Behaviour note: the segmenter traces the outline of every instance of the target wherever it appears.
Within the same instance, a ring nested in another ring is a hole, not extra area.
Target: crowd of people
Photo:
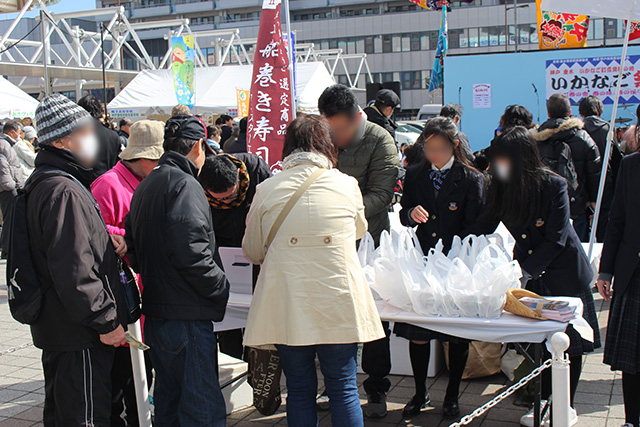
[[[217,350],[242,359],[245,347],[277,348],[287,383],[287,418],[290,426],[317,426],[319,410],[330,408],[333,426],[362,426],[365,418],[385,418],[391,371],[390,325],[380,319],[356,252],[358,242],[368,230],[377,246],[382,232],[390,229],[389,210],[398,186],[402,188],[400,219],[404,226],[414,227],[424,253],[441,241],[449,249],[455,236],[493,233],[501,221],[515,238],[514,256],[522,268],[522,286],[543,296],[570,296],[582,299],[585,318],[594,331],[594,342],[586,341],[569,325],[572,405],[581,372],[582,356],[601,346],[591,283],[593,272],[581,244],[591,228],[608,125],[601,117],[603,104],[595,97],[586,97],[579,106],[582,119],[572,117],[569,99],[555,94],[547,101],[548,121],[536,126],[528,109],[515,105],[507,107],[488,149],[472,153],[467,136],[457,129],[463,115],[460,106],[446,105],[439,116],[428,121],[416,144],[397,149],[393,113],[401,104],[396,93],[382,89],[371,106],[363,110],[349,87],[333,84],[318,99],[318,114],[299,115],[288,127],[284,143],[283,171],[273,176],[262,158],[247,152],[247,120],[223,115],[210,127],[181,104],[175,107],[168,122],[121,120],[117,132],[104,123],[102,104],[90,94],[75,103],[58,94],[43,98],[36,111],[35,125],[8,120],[0,139],[0,205],[5,225],[0,242],[3,256],[25,256],[8,251],[6,230],[18,193],[25,194],[30,257],[42,291],[31,330],[35,346],[41,348],[45,382],[44,425],[49,426],[88,425],[138,426],[132,365],[127,340],[127,304],[121,287],[122,262],[137,272],[142,301],[147,376],[154,381],[155,425],[225,426],[226,409],[218,378]],[[640,427],[640,231],[634,219],[640,212],[635,184],[640,153],[623,156],[616,143],[606,183],[597,238],[604,242],[598,288],[603,297],[612,301],[604,362],[622,372],[627,426]],[[468,340],[397,322],[392,332],[407,340],[416,392],[403,409],[404,417],[414,417],[431,402],[427,381],[431,339],[449,342],[449,383],[441,405],[444,418],[459,418],[460,385],[469,353]],[[213,324],[224,318],[230,288],[217,250],[221,247],[242,248],[259,273],[245,330],[217,332]],[[361,410],[356,381],[358,346],[361,342],[367,404]],[[627,139],[626,147],[638,147],[638,125]],[[543,375],[543,399],[550,398],[550,377]],[[325,388],[319,391],[315,359],[319,360]],[[534,425],[532,411],[520,420],[525,427]],[[579,417],[573,408],[571,426]]]

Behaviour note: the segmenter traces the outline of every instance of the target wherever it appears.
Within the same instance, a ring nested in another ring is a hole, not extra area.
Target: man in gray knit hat
[[[36,169],[25,186],[27,196],[26,213],[32,259],[43,294],[40,312],[31,329],[34,345],[43,350],[42,356],[45,384],[44,426],[69,426],[73,425],[110,426],[111,404],[111,372],[115,348],[127,342],[123,328],[126,323],[126,305],[120,283],[116,252],[124,253],[126,247],[120,242],[112,242],[88,188],[93,178],[91,167],[97,151],[93,120],[86,111],[62,95],[56,94],[43,99],[36,111],[37,130],[41,148],[35,159]]]

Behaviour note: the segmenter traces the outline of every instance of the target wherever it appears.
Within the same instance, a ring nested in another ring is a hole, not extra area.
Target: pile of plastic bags
[[[441,242],[425,256],[422,251],[413,228],[404,228],[390,233],[383,232],[379,248],[374,249],[373,240],[369,234],[362,239],[358,252],[369,285],[380,298],[390,304],[405,311],[411,311],[426,316],[498,318],[501,314],[506,300],[507,289],[520,287],[521,268],[505,250],[500,236],[469,236],[462,240],[456,237],[448,254],[444,254]]]

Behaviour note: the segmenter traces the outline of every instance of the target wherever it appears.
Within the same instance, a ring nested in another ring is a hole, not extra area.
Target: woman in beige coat
[[[321,116],[307,115],[294,120],[288,128],[283,153],[283,171],[259,185],[247,219],[247,229],[243,243],[244,253],[256,264],[262,264],[247,323],[245,345],[251,347],[275,345],[280,354],[288,388],[287,415],[289,426],[314,426],[318,423],[315,401],[318,386],[314,358],[318,357],[330,400],[333,426],[362,426],[363,422],[356,382],[357,361],[357,343],[373,341],[384,336],[375,304],[357,257],[356,240],[362,238],[367,229],[362,198],[356,180],[332,168],[337,158],[337,150],[332,142],[328,124]],[[267,248],[267,238],[274,223],[289,199],[318,168],[327,169],[305,191],[284,220],[271,245]]]

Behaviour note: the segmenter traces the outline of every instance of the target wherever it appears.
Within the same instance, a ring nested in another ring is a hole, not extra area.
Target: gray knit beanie
[[[36,109],[35,118],[39,143],[48,145],[69,135],[78,129],[92,123],[92,118],[87,111],[61,94],[54,94],[44,98],[40,103]]]

